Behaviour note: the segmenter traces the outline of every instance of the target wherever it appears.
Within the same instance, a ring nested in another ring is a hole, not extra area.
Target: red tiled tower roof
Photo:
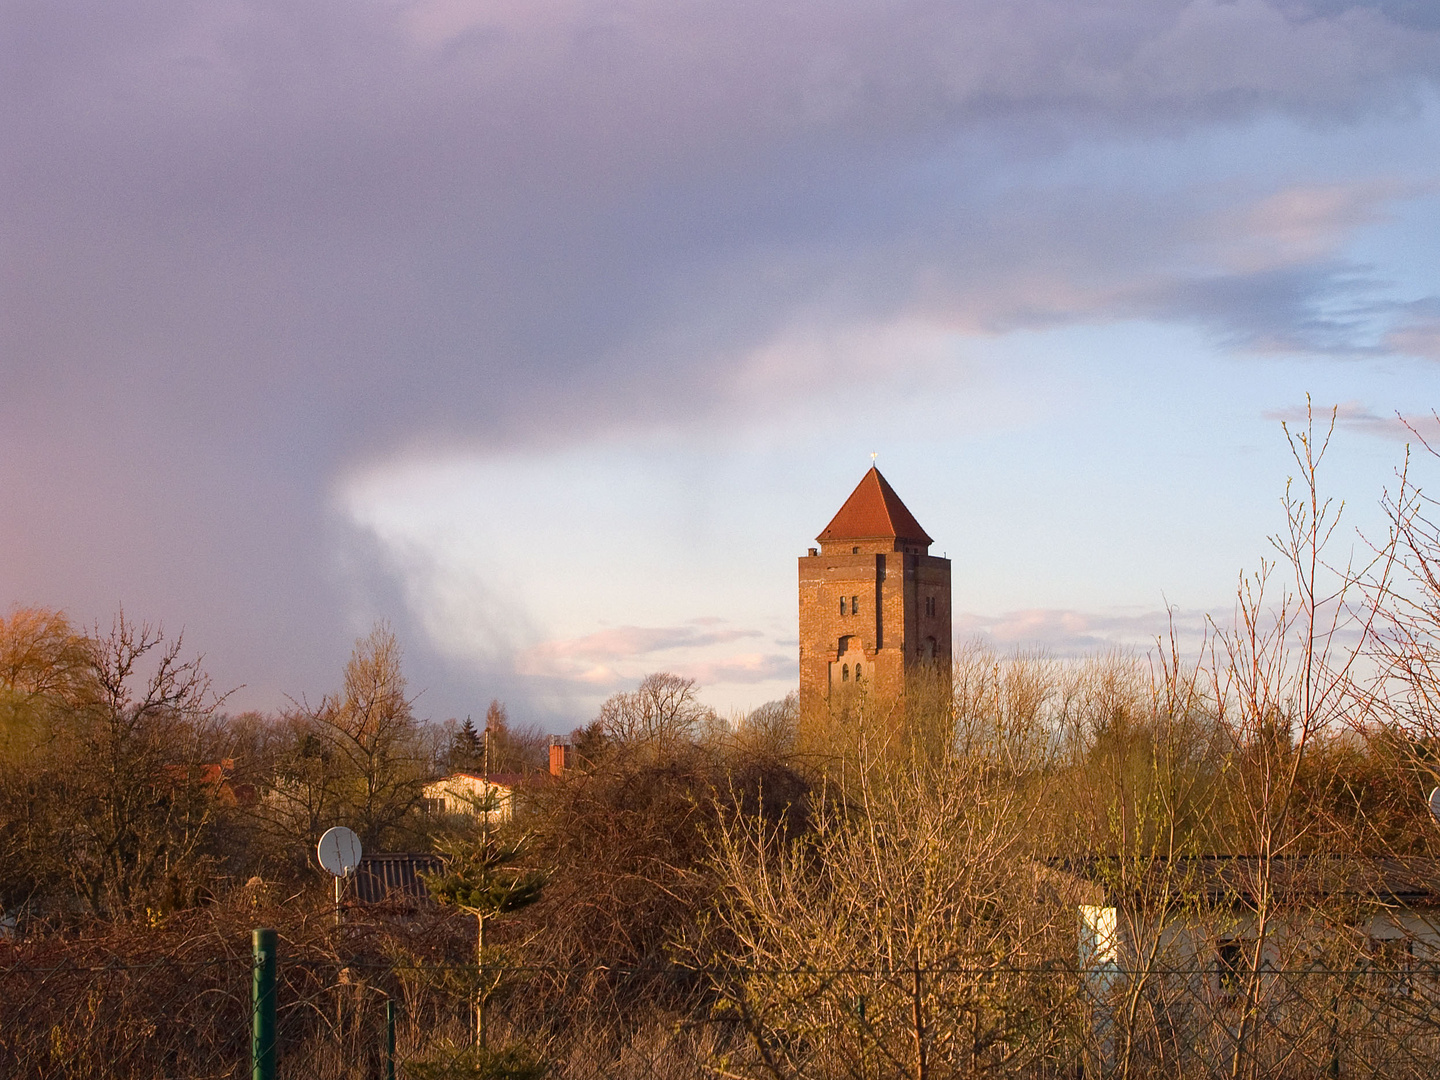
[[[877,469],[872,466],[829,524],[816,539],[822,543],[846,540],[901,539],[928,545],[933,542]]]

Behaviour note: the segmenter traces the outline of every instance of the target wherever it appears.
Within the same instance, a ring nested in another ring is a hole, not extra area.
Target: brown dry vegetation
[[[199,667],[155,631],[119,620],[109,633],[78,633],[57,613],[17,611],[0,628],[0,903],[21,918],[0,977],[29,1003],[25,1025],[0,1021],[0,1056],[21,1076],[64,1058],[68,1075],[158,1075],[197,1024],[212,1060],[243,1052],[247,927],[279,926],[289,971],[288,1057],[318,1076],[375,1061],[373,996],[403,1002],[402,1044],[415,1076],[587,1074],[818,1077],[1069,1075],[1082,1066],[1119,1075],[1419,1074],[1440,1060],[1439,986],[1431,973],[1395,992],[1366,927],[1395,904],[1365,876],[1375,857],[1440,855],[1423,794],[1440,779],[1440,536],[1407,472],[1387,501],[1393,528],[1359,566],[1328,559],[1339,511],[1322,498],[1318,474],[1328,436],[1312,427],[1291,436],[1297,470],[1273,561],[1240,581],[1233,618],[1213,623],[1203,648],[1186,655],[1173,637],[1144,657],[1115,654],[1074,662],[961,648],[950,671],[918,675],[902,703],[854,697],[832,714],[799,717],[793,697],[728,724],[700,705],[690,681],[660,674],[612,700],[572,738],[579,762],[560,780],[529,789],[500,840],[544,886],[536,903],[494,918],[477,969],[473,919],[441,909],[352,911],[337,929],[307,854],[324,826],[348,822],[382,849],[480,846],[480,826],[420,814],[419,784],[449,766],[475,764],[474,726],[440,732],[413,717],[393,637],[381,629],[358,645],[339,692],[276,718],[222,716]],[[1079,966],[1076,907],[1105,897],[1116,910],[1125,947],[1108,975]],[[491,731],[521,764],[544,746],[509,731],[495,702]],[[472,1049],[471,1006],[482,991],[491,1009],[492,1047]],[[175,985],[215,1007],[172,1009]],[[222,787],[201,766],[234,757]],[[1233,938],[1222,974],[1206,950]],[[84,1001],[88,1027],[61,1021]]]

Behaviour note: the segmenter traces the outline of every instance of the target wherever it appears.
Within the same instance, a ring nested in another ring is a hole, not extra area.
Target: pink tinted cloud
[[[1037,648],[1053,655],[1067,657],[1084,655],[1115,648],[1147,649],[1162,637],[1169,635],[1172,625],[1180,641],[1189,644],[1197,643],[1205,633],[1206,623],[1204,613],[1158,610],[1135,612],[1087,612],[1070,609],[1034,608],[989,615],[959,613],[954,626],[957,644],[968,638],[977,639],[1000,649]]]
[[[691,625],[668,627],[647,627],[627,626],[602,630],[577,638],[556,640],[543,643],[527,650],[527,655],[558,659],[609,660],[626,659],[672,649],[697,648],[732,642],[744,638],[760,636],[760,631],[740,629],[720,630],[700,630]]]
[[[1204,234],[1219,263],[1239,272],[1252,272],[1314,261],[1333,255],[1353,229],[1383,219],[1390,204],[1412,191],[1408,186],[1389,180],[1368,180],[1350,183],[1290,185],[1227,209],[1205,222]]]
[[[700,618],[683,625],[664,627],[629,626],[610,628],[575,638],[545,641],[521,651],[515,658],[515,671],[523,676],[579,682],[594,688],[614,688],[650,670],[665,669],[697,679],[701,684],[762,682],[794,672],[794,661],[783,656],[756,653],[726,654],[723,647],[764,635],[756,629],[715,628],[720,619]]]
[[[1318,427],[1328,426],[1332,413],[1337,427],[1367,435],[1405,442],[1414,442],[1418,436],[1433,444],[1440,435],[1440,419],[1433,414],[1380,414],[1360,402],[1350,401],[1327,408],[1315,406],[1313,416]],[[1304,406],[1293,406],[1285,409],[1267,411],[1263,414],[1266,419],[1284,422],[1292,427],[1306,423],[1310,415]]]
[[[714,661],[704,661],[681,666],[681,674],[695,678],[702,687],[720,684],[747,684],[798,679],[795,657],[776,654],[749,653]]]
[[[1432,298],[1408,304],[1398,325],[1386,336],[1386,346],[1398,353],[1431,360],[1440,360],[1440,299]]]

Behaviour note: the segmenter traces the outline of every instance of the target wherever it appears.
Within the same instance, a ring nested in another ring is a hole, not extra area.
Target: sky
[[[517,720],[564,732],[651,670],[696,677],[705,700],[729,713],[781,696],[796,682],[796,563],[875,459],[953,567],[956,637],[1071,657],[1118,646],[1143,652],[1172,612],[1185,627],[1230,610],[1238,574],[1266,557],[1292,464],[1285,438],[1310,401],[1338,420],[1323,482],[1346,506],[1346,546],[1383,526],[1376,503],[1404,456],[1407,428],[1440,404],[1440,6],[1430,0],[136,0],[0,0],[0,608],[40,604],[104,626],[118,609],[184,634],[234,708],[276,709],[334,688],[354,640],[382,618],[400,635],[420,715],[477,716],[498,696]]]

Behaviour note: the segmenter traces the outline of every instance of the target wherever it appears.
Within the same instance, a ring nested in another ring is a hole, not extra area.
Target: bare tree
[[[713,850],[717,920],[722,930],[693,950],[697,960],[731,974],[723,989],[751,1035],[759,1062],[772,1077],[898,1075],[923,1080],[936,1075],[977,1075],[1032,1065],[1052,1046],[1041,1032],[1061,1033],[1053,980],[1034,980],[1020,970],[1067,957],[1073,947],[1072,898],[1056,893],[1056,879],[1029,849],[1038,806],[1020,786],[998,779],[986,759],[947,753],[938,765],[924,756],[902,768],[884,745],[871,747],[862,736],[854,759],[830,774],[802,830],[741,812],[720,819]]]
[[[324,698],[316,709],[300,708],[304,727],[317,738],[313,754],[305,755],[313,781],[302,775],[300,789],[307,790],[312,782],[319,788],[303,800],[317,818],[312,827],[343,823],[354,829],[367,849],[383,851],[385,844],[398,838],[419,807],[430,757],[414,714],[401,664],[402,654],[398,639],[385,623],[377,623],[368,636],[357,641],[345,669],[342,691]]]
[[[597,720],[605,735],[615,743],[632,748],[647,747],[660,754],[669,752],[691,737],[714,713],[698,700],[695,680],[666,673],[656,673],[645,677],[635,691],[614,694],[603,704]]]
[[[1410,748],[1411,784],[1440,781],[1440,768],[1434,764],[1434,748],[1440,741],[1440,523],[1439,502],[1424,491],[1414,477],[1410,452],[1399,472],[1397,488],[1381,500],[1390,524],[1387,547],[1393,553],[1395,572],[1368,583],[1372,605],[1381,616],[1369,638],[1369,655],[1376,665],[1375,691],[1371,700],[1375,716],[1400,745]],[[1440,450],[1415,427],[1411,429],[1427,457],[1440,460]],[[1440,425],[1440,414],[1434,414],[1435,425]]]
[[[64,799],[72,809],[62,829],[75,888],[94,911],[121,915],[177,902],[179,892],[203,880],[204,841],[217,809],[215,778],[206,775],[203,750],[209,722],[219,704],[199,658],[183,660],[182,639],[167,640],[160,628],[127,620],[122,611],[107,633],[96,631],[90,641],[87,695],[75,704],[67,726],[73,749],[56,776]]]
[[[1331,733],[1352,722],[1368,703],[1368,695],[1357,691],[1357,669],[1365,642],[1373,638],[1379,611],[1366,594],[1386,593],[1394,564],[1395,540],[1368,552],[1362,562],[1336,560],[1332,554],[1343,507],[1324,496],[1320,473],[1334,430],[1335,412],[1319,427],[1312,411],[1303,430],[1284,428],[1298,475],[1285,487],[1286,530],[1271,541],[1280,559],[1241,579],[1232,623],[1214,625],[1209,658],[1210,696],[1233,745],[1224,797],[1232,847],[1249,854],[1238,883],[1250,913],[1244,935],[1243,992],[1231,1058],[1231,1077],[1249,1074],[1258,1067],[1252,1048],[1258,1020],[1266,1007],[1264,966],[1285,964],[1301,939],[1281,931],[1305,918],[1295,907],[1296,893],[1276,888],[1285,861],[1315,847],[1314,818],[1301,814],[1297,799],[1310,753]]]

